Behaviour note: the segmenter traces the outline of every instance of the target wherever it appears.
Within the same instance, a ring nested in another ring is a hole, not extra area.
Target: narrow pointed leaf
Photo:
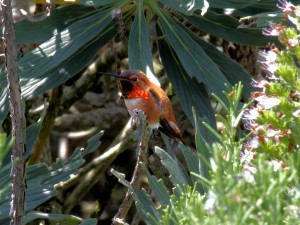
[[[160,22],[167,37],[170,44],[174,50],[180,61],[183,67],[191,79],[196,78],[200,82],[202,82],[206,85],[210,92],[214,92],[215,93],[222,98],[223,98],[222,90],[224,90],[224,84],[229,83],[216,64],[212,61],[198,44],[193,40],[189,34],[167,15],[160,13]]]
[[[198,117],[204,118],[208,118],[209,123],[212,127],[216,127],[216,123],[214,115],[214,111],[209,100],[209,95],[208,95],[206,86],[202,83],[200,83],[194,78],[192,79],[187,75],[173,49],[172,50],[165,40],[159,40],[159,49],[161,58],[166,72],[179,99],[182,107],[184,111],[191,123],[195,125],[193,116],[192,107],[195,107]]]
[[[156,177],[151,175],[145,166],[143,166],[144,170],[146,173],[149,185],[155,196],[158,200],[162,206],[166,206],[170,204],[170,196],[165,186],[164,185],[162,180],[157,180],[157,178]]]
[[[139,212],[140,215],[147,224],[151,224],[151,220],[148,217],[150,213],[151,217],[157,221],[161,221],[161,216],[156,208],[154,204],[149,197],[143,190],[139,190],[135,188],[126,180],[125,181],[124,175],[112,169],[111,173],[118,178],[120,183],[121,183],[125,186],[130,190],[132,191],[134,199],[136,200],[137,204],[137,208]]]
[[[83,165],[85,161],[79,151],[75,151],[71,157],[65,162],[59,160],[50,167],[45,164],[37,164],[30,166],[26,167],[27,175],[27,181],[26,202],[26,214],[36,207],[48,200],[56,195],[56,191],[54,187],[56,183],[65,181],[69,179],[71,174],[76,175],[78,172],[78,168]],[[11,197],[11,181],[9,175],[9,169],[6,174],[2,174],[2,180],[8,179],[8,182],[0,182],[1,197],[0,200],[0,224],[9,224],[10,219],[9,216]],[[95,138],[91,138],[87,146],[86,151],[91,152],[96,150],[100,144],[99,142],[95,142]],[[94,136],[98,138],[103,134],[101,132],[97,134]],[[84,149],[82,154],[84,155],[85,151]]]
[[[33,211],[29,213],[28,213],[25,218],[26,223],[27,223],[36,219],[46,219],[50,221],[56,222],[60,224],[69,225],[73,225],[78,224],[83,221],[82,220],[81,218],[73,216],[73,215],[60,214],[56,214],[46,213],[37,211]],[[96,219],[92,219],[94,220],[95,223],[96,221]]]
[[[144,10],[143,1],[137,1],[136,4],[137,5],[136,10],[136,15],[133,23],[131,29],[129,37],[128,53],[129,61],[129,69],[139,69],[147,74],[150,80],[158,84],[160,84],[154,74],[153,62],[148,31],[146,21],[144,14]]]
[[[167,153],[162,149],[158,147],[155,147],[155,154],[157,154],[161,159],[162,163],[168,171],[170,174],[170,178],[175,187],[176,184],[182,185],[187,185],[190,183],[190,179],[188,175],[182,166],[182,165],[177,162]]]
[[[48,40],[54,35],[58,35],[62,30],[81,19],[88,17],[92,14],[97,12],[94,7],[75,4],[73,5],[68,5],[56,8],[51,12],[51,16],[47,17],[45,20],[34,22],[27,20],[23,20],[15,24],[16,38],[17,43],[42,43]]]
[[[243,45],[265,46],[269,43],[277,42],[277,37],[268,37],[262,34],[262,28],[244,28],[238,29],[240,22],[235,18],[228,15],[218,14],[212,11],[208,11],[204,16],[201,16],[196,14],[192,16],[184,16],[188,21],[201,30],[207,33],[212,35],[229,41],[235,43]]]
[[[205,0],[165,0],[161,0],[162,3],[176,10],[177,11],[187,15],[192,15],[195,10],[200,9],[202,12],[203,15],[207,10],[209,6],[209,3]]]
[[[102,46],[108,42],[115,34],[116,30],[112,24],[103,31],[103,32],[99,34],[96,40],[88,44],[71,56],[66,60],[60,63],[49,71],[44,71],[40,74],[31,73],[25,74],[26,73],[21,73],[22,94],[25,99],[29,99],[47,91],[63,83],[71,78],[75,75],[79,73],[93,58],[100,48]],[[7,96],[7,89],[1,94],[0,103],[0,122],[4,120],[8,112],[9,108]],[[1,77],[0,79],[1,85],[6,85],[6,81],[1,82]],[[60,61],[60,59],[58,58],[55,60]],[[28,59],[29,64],[30,59]]]
[[[241,81],[244,87],[243,92],[243,97],[246,98],[250,98],[251,93],[255,90],[253,86],[251,85],[252,79],[249,73],[239,64],[233,60],[228,57],[227,55],[220,51],[212,45],[195,36],[193,36],[193,38],[202,48],[211,59],[216,63],[223,74],[228,80],[232,85],[233,85]]]
[[[228,8],[237,9],[246,7],[254,5],[259,1],[255,0],[240,1],[226,0],[209,0],[210,6],[210,7],[214,8],[225,9],[223,8]]]

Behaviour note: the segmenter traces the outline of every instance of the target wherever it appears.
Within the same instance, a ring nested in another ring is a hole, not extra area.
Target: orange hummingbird
[[[185,144],[177,124],[171,105],[171,103],[166,93],[158,86],[150,81],[147,77],[142,71],[136,70],[127,70],[119,75],[118,74],[104,73],[100,72],[99,74],[108,75],[118,78],[119,82],[119,87],[126,105],[127,109],[132,117],[134,113],[135,108],[144,112],[147,118],[148,126],[151,128],[159,129],[163,133],[171,138],[179,140],[184,144]]]

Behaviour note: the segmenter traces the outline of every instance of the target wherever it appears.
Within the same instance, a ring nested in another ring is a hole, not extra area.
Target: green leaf
[[[143,164],[143,168],[146,173],[147,179],[148,179],[148,183],[155,196],[162,206],[166,206],[170,204],[170,196],[165,186],[164,185],[162,180],[160,180],[158,181],[156,177],[151,175],[145,166]]]
[[[80,50],[84,46],[89,43],[99,35],[111,22],[113,18],[112,13],[112,9],[108,9],[102,11],[82,20],[80,20],[72,24],[62,31],[53,37],[48,41],[42,44],[36,49],[29,53],[19,60],[18,65],[20,70],[21,76],[23,79],[28,77],[30,73],[34,73],[30,77],[39,77],[40,75],[50,71],[61,63]]]
[[[219,68],[227,79],[233,85],[241,81],[244,87],[243,92],[243,97],[246,98],[250,98],[251,92],[255,91],[254,87],[251,84],[252,80],[250,74],[239,64],[233,60],[228,57],[227,55],[220,51],[212,45],[199,38],[195,36],[193,36],[194,40],[198,43],[210,58],[217,64]]]
[[[25,155],[26,159],[28,158],[31,153],[33,147],[40,130],[40,126],[42,122],[41,118],[38,122],[32,124],[28,127],[26,129],[26,139],[25,143],[26,149]],[[6,148],[4,152],[11,152],[12,141],[11,134],[10,134],[7,141]],[[10,164],[11,162],[11,154],[6,154],[4,158],[3,159],[3,164]],[[1,176],[1,171],[0,174]]]
[[[78,0],[79,3],[85,5],[96,6],[101,5],[99,6],[103,6],[111,4],[118,2],[120,1],[118,0]]]
[[[162,26],[170,44],[174,50],[178,57],[183,67],[191,79],[196,78],[200,82],[202,82],[206,85],[210,92],[214,92],[223,99],[222,91],[224,88],[224,83],[229,83],[220,70],[216,64],[212,61],[198,44],[193,40],[189,34],[167,15],[160,12],[159,15],[160,16],[159,21]]]
[[[101,131],[99,132],[88,140],[87,142],[88,146],[85,148],[84,149],[80,148],[76,148],[74,153],[72,154],[75,156],[80,153],[83,158],[86,154],[92,153],[96,148],[98,148],[101,144],[100,138],[103,136],[104,132],[105,131]],[[71,160],[72,160],[72,156],[68,159]]]
[[[8,90],[6,86],[2,85],[1,84],[0,90],[2,87],[0,98],[0,124],[2,127],[2,124],[7,115],[7,114],[9,110],[8,92]],[[3,75],[2,70],[0,74],[1,74],[4,80],[7,77]],[[1,77],[0,79],[1,81]]]
[[[112,169],[111,173],[118,178],[120,183],[121,183],[125,186],[130,190],[132,191],[134,199],[136,200],[137,209],[139,212],[139,214],[142,218],[147,224],[154,224],[151,222],[156,221],[161,221],[161,216],[156,208],[154,204],[147,194],[142,189],[142,191],[135,188],[127,181],[125,180],[124,175]]]
[[[179,144],[179,147],[181,150],[187,163],[188,168],[190,172],[199,172],[199,160],[198,156],[194,153],[192,152],[190,148],[182,144]],[[197,181],[192,177],[192,178],[193,182]]]
[[[0,133],[0,168],[1,168],[3,164],[3,160],[7,155],[12,144],[12,142],[8,140],[6,134],[1,132]]]
[[[56,191],[54,185],[60,182],[63,182],[69,179],[71,174],[78,174],[78,168],[83,165],[85,161],[81,156],[96,150],[99,146],[101,142],[96,142],[95,139],[99,139],[100,136],[102,136],[103,132],[101,132],[92,137],[88,142],[88,146],[83,150],[79,151],[75,151],[72,155],[67,161],[63,162],[59,160],[50,167],[45,164],[37,164],[30,166],[26,167],[27,177],[27,184],[25,204],[26,204],[26,213],[28,213],[33,209],[56,195]],[[9,216],[11,197],[11,181],[8,169],[6,173],[2,173],[0,183],[0,192],[1,196],[0,201],[0,224],[8,224],[10,219]]]
[[[165,40],[159,40],[159,50],[162,61],[166,72],[179,99],[181,105],[184,111],[191,123],[195,126],[194,121],[192,107],[195,107],[198,117],[205,118],[209,119],[209,123],[212,127],[216,127],[216,123],[213,110],[210,102],[206,87],[203,83],[199,83],[195,78],[192,79],[187,75],[173,49],[172,50]],[[158,32],[160,36],[162,34]]]
[[[27,214],[26,215],[25,219],[26,223],[30,222],[36,219],[46,219],[50,221],[65,225],[78,225],[79,223],[82,224],[96,224],[96,219],[93,219],[83,220],[80,218],[72,215],[58,214],[53,214],[36,211],[32,211]]]
[[[269,12],[261,13],[249,16],[244,17],[240,19],[241,24],[242,23],[238,28],[258,27],[267,27],[274,23],[275,24],[279,24],[279,23],[290,26],[291,24],[289,21],[284,19],[285,17],[284,13],[280,12],[281,11],[277,11],[275,12]],[[276,43],[279,41],[276,39],[277,42]]]
[[[34,22],[27,20],[23,20],[15,24],[16,37],[17,43],[42,43],[46,41],[52,37],[57,35],[68,26],[78,21],[88,17],[92,14],[97,12],[94,7],[81,5],[77,4],[73,4],[59,7],[51,11],[51,16],[47,17],[45,20]]]
[[[130,31],[128,47],[129,67],[131,69],[139,69],[145,72],[149,78],[157,84],[160,84],[154,74],[153,62],[151,49],[150,47],[150,43],[147,26],[145,17],[144,16],[144,10],[143,1],[137,1],[136,4],[137,6],[136,11],[136,15]]]
[[[194,173],[198,173],[201,176],[206,180],[210,180],[211,178],[209,172],[211,168],[210,167],[210,162],[211,154],[210,149],[208,146],[212,145],[215,140],[215,139],[210,131],[204,127],[200,130],[200,124],[199,120],[202,122],[206,120],[198,119],[195,110],[193,114],[196,125],[197,124],[195,128],[195,142],[198,155],[200,159],[198,163],[199,163],[199,170]],[[206,183],[202,180],[202,193],[207,191],[207,187]]]
[[[276,0],[264,0],[262,1],[256,1],[256,3],[252,5],[251,5],[241,8],[232,11],[232,16],[239,17],[239,18],[252,15],[259,14],[259,13],[272,12],[278,11],[278,1]],[[298,0],[294,0],[292,1],[289,2],[297,2],[298,4]]]
[[[31,73],[21,73],[22,94],[25,99],[29,99],[47,91],[63,83],[71,78],[82,70],[93,58],[100,48],[102,46],[106,43],[115,35],[116,31],[113,25],[107,27],[103,33],[99,34],[96,40],[88,44],[71,56],[66,60],[60,63],[49,71],[45,70],[46,71],[41,71],[40,70],[41,74]],[[2,94],[0,100],[0,109],[2,112],[0,115],[0,121],[3,121],[5,118],[9,109],[7,94],[7,88]],[[1,85],[6,85],[6,80],[1,81],[1,77],[0,79]],[[40,60],[43,61],[47,59],[45,55],[44,58]],[[30,63],[30,58],[29,58],[27,63]],[[61,59],[57,58],[55,59],[58,61]]]
[[[219,37],[228,41],[242,45],[266,46],[269,42],[277,42],[277,37],[268,37],[263,35],[261,28],[238,28],[240,24],[237,19],[228,15],[218,14],[212,11],[208,11],[204,16],[202,16],[195,14],[192,16],[184,16],[186,19],[199,29],[214,36]]]
[[[199,9],[203,12],[200,14],[205,14],[209,6],[209,3],[205,0],[196,0],[198,1],[192,0],[161,0],[162,3],[176,10],[177,11],[187,15],[192,15],[195,10]]]
[[[157,154],[161,159],[162,163],[168,171],[170,174],[170,179],[174,185],[175,187],[178,183],[178,185],[187,185],[190,183],[190,179],[187,173],[182,166],[182,165],[177,162],[167,153],[162,149],[156,146],[155,149],[155,154]]]
[[[215,8],[217,8],[221,9],[228,8],[237,9],[242,8],[253,5],[257,3],[257,0],[249,0],[245,1],[233,0],[209,0],[210,7]]]
[[[83,222],[80,223],[80,225],[93,225],[97,224],[97,219],[93,218],[89,219],[84,219]]]

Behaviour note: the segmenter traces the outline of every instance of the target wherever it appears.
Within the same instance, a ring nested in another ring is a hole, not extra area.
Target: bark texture
[[[6,67],[8,86],[8,90],[10,105],[10,112],[12,124],[12,136],[14,140],[13,142],[11,159],[12,159],[11,177],[12,179],[12,198],[10,214],[11,220],[11,224],[25,224],[24,216],[25,214],[25,186],[26,188],[25,179],[25,157],[24,132],[25,116],[24,118],[23,114],[20,83],[20,79],[18,75],[17,60],[16,42],[13,21],[12,8],[10,0],[3,0],[1,5],[2,9],[3,38],[5,50]]]

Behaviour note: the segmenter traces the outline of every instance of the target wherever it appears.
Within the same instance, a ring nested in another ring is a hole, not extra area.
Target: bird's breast
[[[151,101],[151,99],[136,98],[134,99],[124,99],[126,107],[131,116],[134,116],[134,110],[136,109],[140,110],[144,112],[147,118],[147,120],[149,127],[154,128],[158,128],[159,124],[159,120],[161,115],[161,112],[157,105],[156,105],[154,101]]]

